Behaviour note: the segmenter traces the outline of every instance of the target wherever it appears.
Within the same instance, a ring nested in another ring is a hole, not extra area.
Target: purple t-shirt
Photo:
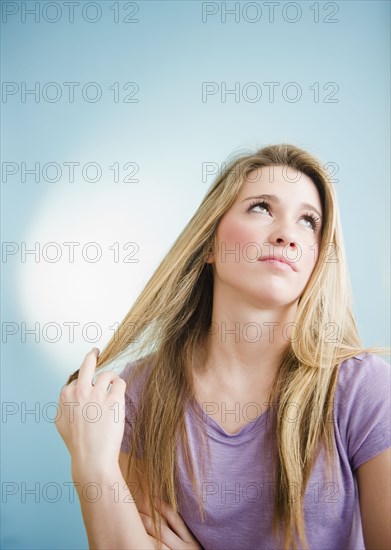
[[[198,470],[197,418],[202,418],[206,425],[210,450],[211,462],[206,461],[205,477],[198,483],[205,508],[205,524],[201,521],[194,492],[181,453],[178,451],[178,497],[180,514],[205,550],[277,550],[272,534],[273,470],[272,456],[266,443],[266,435],[270,410],[268,409],[233,435],[226,433],[222,427],[198,405],[195,409],[189,406],[184,414],[188,432],[190,452]],[[324,455],[323,451],[319,454],[311,474],[304,497],[304,514],[306,532],[310,550],[365,550],[360,516],[357,481],[355,471],[362,464],[390,447],[390,408],[391,366],[376,354],[358,354],[340,364],[333,412],[337,465],[337,477],[326,478]],[[137,409],[137,385],[127,389],[126,399],[129,411]],[[124,437],[121,448],[122,452],[129,452],[128,441],[131,431],[131,417],[127,412]],[[120,376],[125,379],[133,364],[128,364]]]

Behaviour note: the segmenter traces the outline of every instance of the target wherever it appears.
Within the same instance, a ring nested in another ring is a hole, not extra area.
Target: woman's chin
[[[264,293],[251,296],[250,300],[253,305],[260,309],[282,309],[291,307],[298,302],[298,297],[287,296],[285,297],[280,294],[282,293],[275,293],[269,292],[266,294]]]

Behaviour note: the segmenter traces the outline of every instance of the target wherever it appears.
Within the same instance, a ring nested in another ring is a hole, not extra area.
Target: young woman
[[[65,410],[65,402],[76,402],[71,420],[63,413],[56,424],[72,456],[72,476],[77,486],[90,547],[141,549],[160,547],[174,549],[257,549],[366,550],[390,548],[390,365],[376,355],[382,348],[362,348],[352,310],[350,285],[335,194],[327,174],[316,158],[294,145],[270,145],[251,154],[234,157],[209,189],[196,213],[174,243],[100,357],[94,348],[61,391],[59,406]],[[100,373],[92,385],[96,369],[129,352],[133,355],[118,378],[112,371]],[[99,421],[90,422],[84,414],[92,404],[100,408]],[[97,491],[92,498],[86,490],[92,487]]]

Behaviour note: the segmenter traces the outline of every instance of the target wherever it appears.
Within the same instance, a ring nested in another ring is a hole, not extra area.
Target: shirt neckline
[[[198,401],[195,398],[190,406],[191,413],[199,420],[204,419],[208,431],[212,436],[216,436],[219,439],[227,440],[234,442],[237,440],[251,439],[254,432],[258,431],[264,427],[268,420],[270,415],[271,405],[266,410],[243,426],[239,431],[233,434],[226,432],[222,426],[212,417],[207,413],[203,409]]]

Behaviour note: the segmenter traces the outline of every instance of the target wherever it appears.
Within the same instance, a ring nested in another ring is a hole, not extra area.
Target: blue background
[[[390,48],[389,39],[390,5],[388,1],[280,2],[272,19],[265,3],[174,1],[109,2],[81,2],[75,9],[73,23],[63,2],[25,2],[26,8],[36,10],[35,15],[24,14],[22,2],[2,2],[2,80],[14,93],[2,96],[2,242],[14,243],[14,253],[2,257],[2,402],[2,548],[88,548],[77,495],[69,496],[70,464],[68,453],[52,422],[53,405],[68,374],[79,367],[85,353],[95,345],[102,349],[111,335],[113,323],[121,321],[151,273],[198,206],[214,177],[205,175],[237,151],[286,140],[309,150],[334,170],[354,297],[354,309],[364,345],[389,345],[389,252]],[[78,255],[73,263],[65,258],[63,242],[97,242],[104,254],[98,262],[90,262]],[[35,243],[59,242],[62,258],[50,263],[42,250],[36,259],[21,254],[22,242],[29,249]],[[119,182],[114,181],[112,166],[129,162],[138,167],[135,183],[123,181],[130,168],[121,168]],[[100,181],[92,182],[93,169],[85,178],[80,167],[92,162],[101,167]],[[125,242],[136,243],[138,263],[126,260]],[[48,162],[62,166],[61,178],[54,183],[53,172],[41,170]],[[29,167],[39,162],[38,181],[31,175],[22,176],[22,162]],[[73,182],[67,175],[64,162],[80,162]],[[80,329],[88,322],[103,328],[96,338]],[[210,82],[218,93],[202,98],[202,85]],[[66,82],[76,82],[74,102],[68,101]],[[66,322],[80,322],[73,339],[65,330]],[[267,82],[277,82],[274,101],[269,100]],[[47,322],[63,329],[57,338],[48,330]],[[110,245],[119,242],[120,259],[115,261]],[[129,99],[128,82],[136,82],[139,90]],[[29,90],[38,82],[37,95],[23,95],[23,86]],[[102,90],[101,100],[93,101],[93,89]],[[220,91],[236,87],[238,96]],[[224,8],[236,8],[236,14],[224,14]],[[36,336],[23,331],[38,326]],[[314,87],[319,86],[319,98],[315,102]],[[37,490],[36,495],[25,493],[24,488]],[[302,96],[293,102],[295,88]],[[13,175],[3,172],[11,167],[17,172]],[[263,95],[253,101],[256,90]]]

